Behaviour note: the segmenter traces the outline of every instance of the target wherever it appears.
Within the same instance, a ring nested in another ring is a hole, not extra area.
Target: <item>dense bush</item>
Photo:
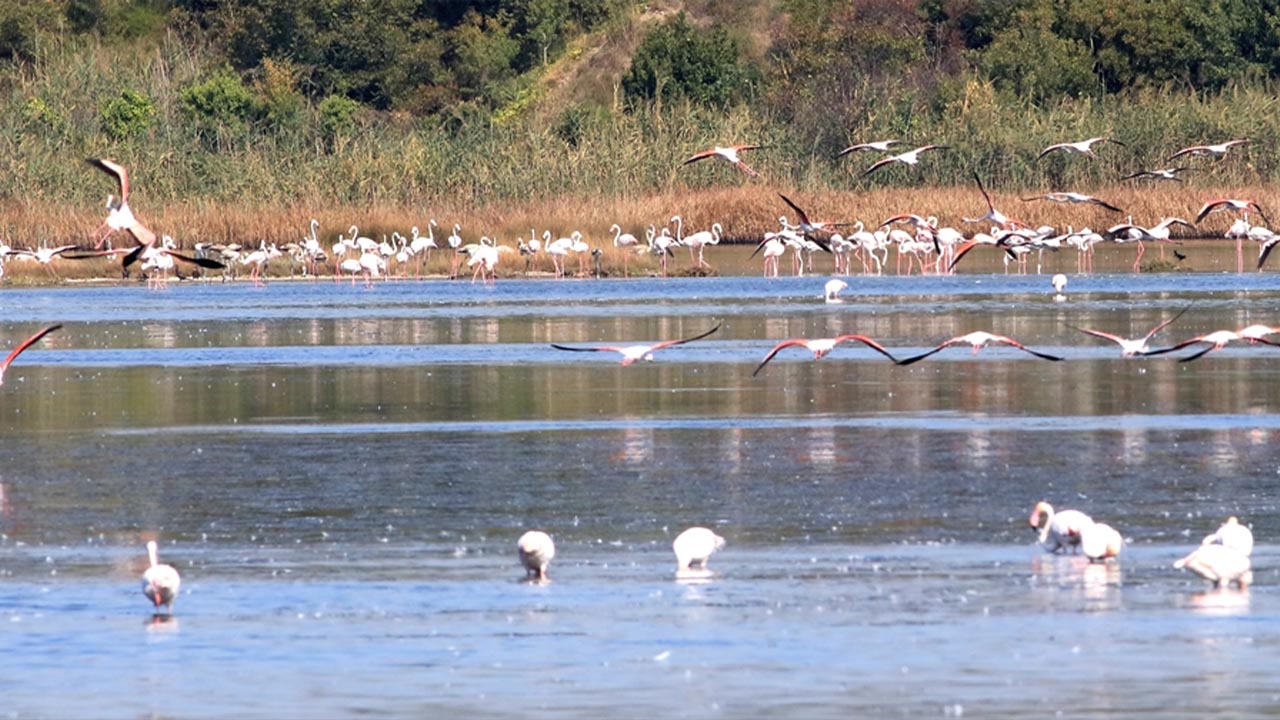
[[[156,105],[147,95],[126,87],[119,95],[103,100],[100,106],[100,120],[102,129],[109,137],[119,140],[131,138],[146,133],[157,113]]]
[[[739,46],[722,28],[700,29],[691,23],[682,12],[657,27],[646,36],[633,57],[630,69],[622,79],[622,87],[628,98],[635,100],[680,100],[687,99],[699,104],[721,106],[744,101],[751,97],[759,76],[755,68],[743,60]]]

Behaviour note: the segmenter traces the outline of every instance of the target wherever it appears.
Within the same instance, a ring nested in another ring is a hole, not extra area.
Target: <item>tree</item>
[[[688,99],[699,104],[721,106],[743,101],[752,96],[760,78],[758,70],[742,59],[738,44],[721,28],[702,30],[690,23],[682,12],[651,31],[643,40],[633,57],[631,67],[622,80],[623,91],[631,99]]]

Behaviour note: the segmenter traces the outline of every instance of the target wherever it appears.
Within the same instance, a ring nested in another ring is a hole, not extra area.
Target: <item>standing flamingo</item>
[[[551,536],[542,531],[531,530],[526,532],[518,539],[517,546],[519,558],[526,571],[528,581],[547,582],[547,567],[555,555],[555,546]]]
[[[11,363],[24,351],[32,345],[39,341],[46,335],[61,328],[62,324],[56,324],[44,328],[24,340],[8,354],[0,364],[0,385],[3,385],[4,376],[5,372]]]
[[[705,568],[709,557],[715,552],[723,548],[725,544],[725,539],[706,527],[692,527],[681,532],[673,542],[673,550],[677,559],[677,570],[684,570],[696,567]]]
[[[1094,524],[1092,518],[1079,510],[1065,510],[1057,513],[1047,501],[1040,501],[1034,507],[1029,519],[1029,523],[1033,529],[1039,530],[1039,542],[1047,552],[1056,553],[1069,548],[1076,551],[1081,541],[1081,534],[1086,527]]]
[[[157,544],[153,539],[146,544],[149,558],[149,566],[142,576],[142,592],[153,602],[157,614],[163,604],[167,613],[172,614],[172,605],[178,594],[181,582],[179,574],[175,568],[169,565],[159,563],[157,555]]]
[[[638,239],[631,233],[623,233],[620,225],[615,223],[610,227],[610,231],[614,233],[613,243],[615,247],[622,250],[624,259],[624,277],[629,277],[629,257],[631,248],[638,243]]]

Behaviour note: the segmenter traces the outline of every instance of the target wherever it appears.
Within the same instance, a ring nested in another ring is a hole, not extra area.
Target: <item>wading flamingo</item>
[[[725,539],[706,527],[691,527],[680,533],[673,542],[673,550],[677,559],[677,570],[683,570],[696,567],[705,568],[709,557],[715,552],[723,548],[725,544]]]
[[[1077,550],[1081,541],[1081,534],[1085,527],[1095,524],[1092,518],[1079,510],[1065,510],[1057,513],[1047,501],[1040,501],[1034,507],[1028,522],[1032,528],[1039,531],[1038,541],[1046,552],[1057,553],[1066,549]]]
[[[1223,587],[1234,583],[1244,590],[1253,582],[1250,557],[1230,547],[1214,544],[1202,544],[1199,548],[1174,563],[1173,567],[1179,569],[1185,568],[1212,582],[1215,587]]]
[[[1251,530],[1246,526],[1240,523],[1237,517],[1231,516],[1212,534],[1205,537],[1201,544],[1220,545],[1237,551],[1247,556],[1251,555],[1254,541]]]
[[[555,555],[555,546],[551,537],[546,532],[535,530],[526,531],[518,540],[517,545],[518,553],[521,563],[526,570],[527,579],[531,581],[543,582],[547,580],[547,567]]]
[[[172,614],[172,605],[178,593],[181,581],[179,574],[175,568],[169,565],[159,563],[157,556],[157,543],[153,540],[146,544],[149,558],[149,566],[142,576],[142,591],[153,603],[157,614],[163,604],[167,613]]]

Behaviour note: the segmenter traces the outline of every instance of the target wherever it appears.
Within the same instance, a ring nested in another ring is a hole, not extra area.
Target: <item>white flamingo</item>
[[[680,533],[673,542],[673,550],[677,559],[677,570],[684,570],[694,568],[705,568],[708,560],[711,555],[725,546],[725,539],[706,527],[691,527]]]
[[[530,530],[521,535],[517,542],[517,549],[520,560],[526,571],[527,579],[531,581],[544,582],[548,579],[547,574],[547,567],[556,554],[555,545],[550,535],[542,531]]]
[[[157,614],[163,605],[167,613],[172,614],[172,605],[178,594],[181,582],[179,574],[175,568],[169,565],[158,563],[157,544],[153,539],[146,544],[149,560],[149,566],[142,576],[142,591],[153,603]]]

